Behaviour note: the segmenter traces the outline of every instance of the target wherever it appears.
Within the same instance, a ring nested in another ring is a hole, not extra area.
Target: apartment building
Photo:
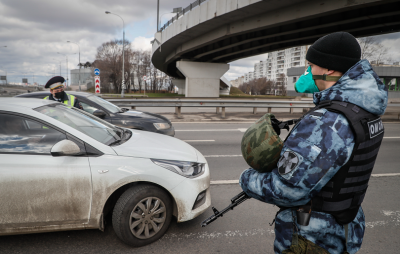
[[[244,76],[240,76],[242,77],[238,77],[237,79],[230,81],[231,85],[231,86],[238,87],[244,83]]]
[[[246,83],[254,79],[254,72],[251,72],[244,74],[244,82]]]
[[[269,53],[267,59],[259,62],[254,65],[254,72],[250,72],[244,75],[244,82],[248,82],[254,79],[260,78],[264,77],[271,80],[279,80],[281,79],[280,75],[283,74],[287,77],[287,69],[295,67],[305,66],[306,64],[305,55],[306,57],[307,46],[301,46],[273,52]]]

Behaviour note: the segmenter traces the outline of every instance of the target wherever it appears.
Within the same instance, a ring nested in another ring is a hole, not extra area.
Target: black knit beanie
[[[344,73],[359,61],[361,56],[361,50],[360,46],[358,42],[354,36],[346,32],[334,32],[336,33],[329,34],[317,40],[308,50],[306,55],[306,59],[310,62],[318,66],[331,70],[335,70]]]

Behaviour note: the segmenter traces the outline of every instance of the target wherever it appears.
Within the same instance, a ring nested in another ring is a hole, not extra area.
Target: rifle
[[[212,207],[214,214],[202,222],[201,225],[203,227],[207,226],[209,224],[214,221],[219,217],[223,217],[223,214],[227,213],[228,211],[232,210],[237,206],[246,200],[251,198],[244,192],[242,192],[237,195],[231,199],[231,204],[227,207],[221,211],[219,211],[214,207]],[[273,127],[275,132],[279,135],[280,135],[280,131],[281,129],[285,129],[289,131],[289,125],[291,125],[295,124],[301,120],[302,119],[294,119],[287,121],[282,122],[274,118],[271,118],[271,123]]]
[[[227,207],[222,210],[223,211],[219,211],[214,207],[212,207],[214,214],[202,222],[201,225],[203,227],[207,226],[209,224],[214,221],[219,217],[223,217],[223,214],[227,213],[228,211],[232,210],[237,206],[246,200],[251,198],[244,192],[242,192],[240,193],[231,199],[231,204]]]

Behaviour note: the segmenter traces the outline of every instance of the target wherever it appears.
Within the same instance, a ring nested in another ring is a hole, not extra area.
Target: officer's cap
[[[65,81],[66,80],[62,77],[60,76],[56,76],[52,78],[46,83],[45,88],[55,89],[61,87],[59,86],[63,86],[63,84]]]

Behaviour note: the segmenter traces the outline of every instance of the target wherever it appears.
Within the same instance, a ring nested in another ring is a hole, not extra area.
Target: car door
[[[46,125],[42,122],[24,115],[16,115],[0,112],[0,215],[0,232],[12,232],[22,227],[44,227],[65,224],[83,224],[88,222],[92,196],[91,175],[88,158],[84,156],[67,156],[53,157],[50,152],[53,145],[62,140],[69,139],[66,134],[61,131]]]

